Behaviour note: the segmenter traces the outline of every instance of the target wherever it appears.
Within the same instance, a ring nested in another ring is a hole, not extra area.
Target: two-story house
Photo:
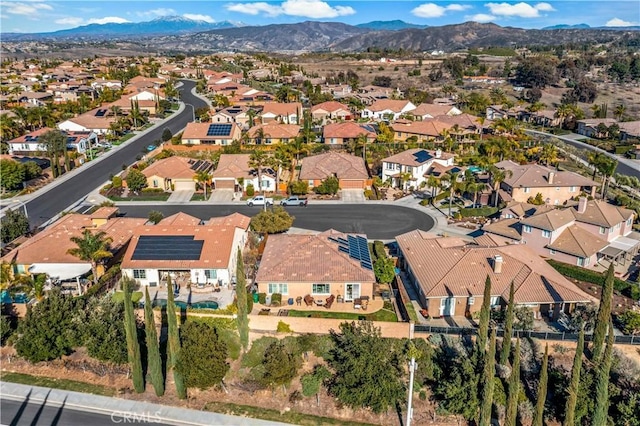
[[[259,116],[260,120],[264,124],[274,121],[286,124],[300,124],[302,120],[303,108],[301,102],[284,103],[271,102],[264,104],[263,109]]]
[[[352,122],[341,122],[337,123],[326,124],[323,128],[323,139],[324,143],[332,146],[336,146],[346,145],[350,143],[354,143],[359,137],[365,137],[367,143],[373,143],[377,136],[375,130],[371,125],[365,124],[359,124]]]
[[[365,108],[362,112],[362,117],[374,120],[387,120],[391,121],[396,120],[403,114],[410,113],[416,109],[416,106],[411,102],[407,100],[402,100],[382,99],[375,102],[371,105]]]
[[[347,120],[351,118],[351,112],[348,106],[336,101],[328,101],[313,106],[310,111],[311,112],[311,116],[314,122],[319,122],[323,124],[331,120]]]
[[[449,167],[453,166],[455,155],[448,153],[443,153],[441,150],[431,151],[419,148],[413,148],[386,158],[382,159],[382,181],[390,180],[393,187],[396,188],[401,187],[405,189],[411,186],[418,189],[428,178],[429,173],[436,163],[444,167]]]

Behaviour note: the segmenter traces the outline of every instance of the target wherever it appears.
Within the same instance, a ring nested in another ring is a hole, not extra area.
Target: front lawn
[[[169,193],[150,193],[146,194],[142,192],[140,195],[136,195],[132,194],[128,197],[123,197],[114,195],[107,197],[111,200],[116,202],[119,201],[167,201],[171,194]]]
[[[132,296],[131,298],[133,303],[137,303],[138,302],[142,299],[143,293],[139,291],[134,291],[136,292],[132,292]],[[124,293],[121,291],[117,291],[119,292],[115,292],[112,296],[112,299],[117,302],[120,302],[124,301]]]
[[[205,199],[204,193],[196,193],[198,192],[194,193],[190,200],[191,201],[206,201],[207,199],[206,197]],[[209,196],[209,194],[206,195]]]
[[[305,311],[289,310],[288,316],[295,317],[328,318],[350,320],[364,320],[373,321],[396,322],[398,321],[397,316],[392,310],[384,309],[384,308],[376,312],[370,314],[360,313],[336,312],[326,311]]]
[[[57,379],[20,373],[6,372],[2,372],[0,375],[0,379],[3,381],[28,385],[79,392],[105,396],[114,396],[116,393],[114,389],[104,386],[71,380],[63,379]]]

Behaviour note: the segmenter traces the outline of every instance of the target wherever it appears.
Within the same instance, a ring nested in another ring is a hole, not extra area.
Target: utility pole
[[[415,357],[412,357],[410,363],[410,372],[409,391],[408,400],[407,415],[406,426],[410,426],[412,418],[412,397],[413,393],[414,375],[415,371],[417,368],[417,364],[415,361]]]

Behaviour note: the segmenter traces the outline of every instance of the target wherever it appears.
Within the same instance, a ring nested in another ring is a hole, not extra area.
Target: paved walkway
[[[234,191],[231,189],[216,189],[212,191],[211,195],[207,201],[213,204],[224,204],[231,203],[234,198]]]
[[[191,199],[193,196],[195,192],[194,190],[176,190],[178,191],[173,191],[167,201],[167,202],[172,203],[188,203]]]
[[[365,202],[366,200],[364,196],[364,191],[361,189],[341,189],[341,201],[344,203],[356,203]]]

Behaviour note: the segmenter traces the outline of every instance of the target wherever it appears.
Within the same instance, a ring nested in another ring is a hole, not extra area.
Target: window
[[[406,168],[406,172],[409,173],[413,173],[413,168],[411,166],[407,166]]]
[[[158,180],[154,179],[153,182],[153,187],[156,188],[158,187]]]
[[[288,284],[284,283],[269,283],[268,286],[268,293],[270,294],[277,293],[284,294],[288,294]]]
[[[556,250],[552,249],[550,249],[550,255],[554,255],[556,254]]]
[[[314,180],[310,179],[308,182],[309,187],[313,187],[314,185]]]
[[[475,301],[475,297],[471,296],[468,299],[468,304],[469,306],[474,305]]]
[[[213,280],[217,279],[217,270],[213,269],[205,269],[204,272],[205,278],[210,279],[208,280]]]
[[[330,293],[330,284],[313,284],[312,287],[312,293],[318,295],[329,295]]]
[[[530,193],[530,189],[529,187],[525,187],[524,189],[524,193]]]
[[[551,236],[551,232],[546,230],[542,230],[542,236],[545,238],[550,238]]]
[[[630,217],[627,221],[627,225],[631,225],[632,223],[632,221],[633,217]]]
[[[576,188],[575,186],[571,186],[569,190],[571,192],[576,192]]]
[[[605,234],[606,232],[606,228],[604,227],[600,227],[599,229],[599,233],[601,234]]]
[[[510,218],[514,218],[513,214],[508,213],[508,214],[505,215],[505,218],[510,219]]]
[[[133,271],[133,275],[134,279],[146,279],[146,270],[142,269],[134,269]]]
[[[499,303],[500,296],[492,296],[490,300],[490,305],[493,306],[497,306]]]
[[[585,266],[585,259],[581,257],[580,256],[577,260],[577,265],[580,266]]]
[[[523,231],[526,233],[531,233],[531,228],[532,230],[531,226],[527,225],[524,225],[523,227]]]
[[[616,225],[616,229],[619,229],[621,227],[621,223],[617,223]]]

